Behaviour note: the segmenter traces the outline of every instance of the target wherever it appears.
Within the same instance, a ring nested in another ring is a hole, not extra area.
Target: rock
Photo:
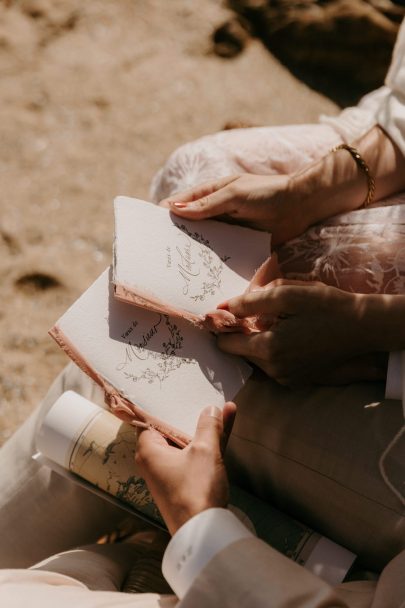
[[[215,30],[213,36],[214,53],[221,57],[227,58],[231,58],[236,56],[242,52],[246,44],[249,37],[248,24],[242,22],[239,18],[234,18],[224,23]]]
[[[317,88],[336,89],[335,96],[348,97],[358,96],[381,85],[390,62],[392,51],[400,24],[405,14],[404,2],[384,0],[229,0],[229,4],[238,14],[249,22],[255,35],[261,38],[265,45],[299,76]]]
[[[70,3],[63,0],[20,0],[19,5],[22,12],[34,20],[43,20],[47,26],[56,29],[72,29],[75,25],[80,4],[77,0],[72,0]]]

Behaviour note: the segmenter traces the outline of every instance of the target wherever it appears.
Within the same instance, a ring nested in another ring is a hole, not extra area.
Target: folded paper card
[[[49,332],[73,360],[105,390],[108,402],[113,411],[122,418],[135,424],[151,425],[180,445],[185,445],[193,435],[200,411],[207,405],[222,407],[226,401],[234,398],[250,374],[250,368],[242,359],[225,354],[217,348],[215,337],[210,333],[195,327],[188,322],[159,312],[143,309],[119,301],[113,297],[113,287],[109,268],[96,281],[59,320]]]
[[[263,265],[270,255],[270,234],[222,222],[207,220],[196,222],[188,221],[171,214],[168,209],[155,206],[140,200],[120,196],[114,200],[115,216],[114,265],[113,280],[115,287],[115,295],[118,299],[161,312],[185,318],[198,325],[213,328],[211,323],[205,323],[207,313],[211,313],[221,301],[244,292],[258,269]],[[220,318],[227,315],[218,311],[213,314]]]

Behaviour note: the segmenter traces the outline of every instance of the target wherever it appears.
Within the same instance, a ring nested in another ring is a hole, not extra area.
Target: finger
[[[232,175],[234,176],[229,176],[219,179],[208,181],[186,190],[175,194],[168,197],[159,202],[159,205],[173,207],[174,212],[177,206],[183,204],[187,205],[187,204],[209,195],[223,188],[236,179],[237,179],[238,175]]]
[[[293,384],[290,377],[274,373],[272,366],[269,362],[262,359],[259,359],[255,357],[249,357],[249,362],[252,363],[262,370],[268,376],[283,386],[289,386]]]
[[[288,318],[288,315],[280,315],[278,316],[266,314],[261,314],[256,317],[254,325],[256,330],[261,332],[266,331],[273,328],[282,318]]]
[[[281,278],[275,278],[266,286],[270,287],[295,286],[314,287],[325,286],[325,284],[319,281],[308,281],[298,280],[286,279],[279,277]]]
[[[223,430],[221,438],[221,453],[224,454],[227,445],[231,434],[235,419],[236,415],[237,408],[235,403],[231,402],[227,402],[224,406],[223,411]]]
[[[266,331],[264,332],[251,334],[247,335],[236,333],[218,335],[217,340],[218,347],[225,352],[232,354],[243,356],[250,359],[255,358],[261,360],[267,360],[269,351],[271,346],[272,332],[270,331]]]
[[[223,423],[223,414],[220,408],[213,406],[207,406],[201,413],[197,425],[195,435],[190,445],[197,442],[202,442],[209,446],[213,454],[216,451],[220,450],[220,441],[224,426]]]
[[[253,291],[258,288],[262,288],[266,286],[273,281],[279,280],[282,275],[278,262],[278,257],[276,253],[272,253],[270,257],[259,267],[251,281],[249,286],[247,292]]]
[[[294,303],[295,298],[291,298],[293,287],[269,287],[249,292],[240,296],[231,299],[218,305],[219,309],[227,310],[238,317],[246,317],[258,315],[263,313],[277,315],[281,313],[285,313],[290,314],[296,311]]]
[[[228,189],[223,188],[211,194],[203,196],[195,201],[188,203],[175,203],[170,205],[170,210],[177,215],[189,219],[196,220],[200,220],[224,215],[233,211],[232,207],[233,199]]]
[[[154,460],[161,457],[162,448],[165,451],[167,448],[172,449],[165,438],[160,433],[153,429],[149,429],[147,430],[143,430],[139,433],[136,451],[136,463],[142,466]]]
[[[172,212],[182,217],[194,220],[199,220],[214,217],[221,217],[221,219],[228,217],[236,211],[235,204],[235,198],[230,189],[224,187],[209,194],[204,195],[192,202],[186,203],[178,202],[169,205]]]

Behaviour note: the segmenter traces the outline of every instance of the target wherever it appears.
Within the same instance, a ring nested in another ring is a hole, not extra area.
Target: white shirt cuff
[[[198,575],[214,556],[229,545],[244,538],[252,537],[253,535],[238,519],[230,510],[219,508],[213,508],[204,511],[191,518],[175,533],[166,549],[163,559],[162,566],[163,575],[179,599],[184,597]]]

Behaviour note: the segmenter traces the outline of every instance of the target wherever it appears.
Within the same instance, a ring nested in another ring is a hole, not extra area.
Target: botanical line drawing
[[[215,264],[215,262],[211,246],[209,240],[205,238],[199,233],[195,231],[191,232],[185,225],[174,222],[176,226],[189,237],[199,243],[203,246],[198,254],[201,259],[203,265],[207,270],[207,280],[202,283],[200,293],[188,296],[194,301],[204,301],[208,295],[214,296],[219,289],[221,288],[222,282],[223,263],[226,263],[230,258],[230,256],[219,256],[221,261],[219,264]]]
[[[145,381],[151,384],[157,381],[161,385],[170,375],[170,374],[178,369],[183,365],[194,364],[195,360],[177,356],[179,352],[183,347],[183,337],[177,325],[171,321],[167,315],[162,315],[165,326],[169,333],[168,341],[162,342],[162,348],[161,352],[153,352],[149,351],[148,358],[157,362],[156,366],[152,367],[147,367],[137,374],[124,371],[124,376],[128,379],[134,382]]]

